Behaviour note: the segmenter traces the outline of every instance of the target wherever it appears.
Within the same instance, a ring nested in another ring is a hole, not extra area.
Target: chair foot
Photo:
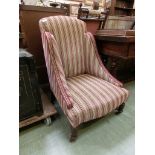
[[[71,126],[70,140],[70,142],[74,142],[77,138],[78,135],[77,128],[74,128]]]
[[[125,103],[122,103],[116,110],[115,114],[119,114],[122,113],[125,106]]]

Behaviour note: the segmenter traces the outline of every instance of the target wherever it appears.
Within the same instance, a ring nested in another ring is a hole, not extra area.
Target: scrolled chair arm
[[[54,37],[50,32],[42,31],[41,31],[43,46],[45,59],[46,61],[46,66],[47,68],[50,85],[51,88],[54,94],[61,106],[65,113],[66,113],[67,109],[71,109],[73,106],[73,101],[69,91],[65,77],[65,75],[63,69],[62,63],[60,57],[58,53],[59,48],[56,41]]]

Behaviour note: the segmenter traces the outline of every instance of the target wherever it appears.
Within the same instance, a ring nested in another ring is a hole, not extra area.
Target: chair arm
[[[53,35],[49,32],[41,31],[42,39],[43,46],[45,59],[47,70],[48,75],[50,84],[50,86],[54,94],[61,106],[65,113],[66,113],[67,110],[68,109],[71,109],[73,106],[73,101],[70,93],[68,88],[64,73],[62,64],[59,53],[59,48],[55,39]],[[67,107],[67,109],[65,108]]]
[[[89,40],[87,41],[86,41],[86,46],[88,46],[87,44],[89,44],[89,48],[90,49],[86,48],[87,49],[89,50],[89,55],[90,54],[94,53],[93,54],[93,60],[94,61],[90,62],[94,64],[90,67],[93,69],[89,69],[89,73],[90,73],[97,76],[98,77],[103,79],[117,86],[122,87],[123,85],[123,84],[111,75],[102,62],[102,61],[99,55],[96,45],[95,40],[92,34],[88,32],[86,34],[86,40]]]

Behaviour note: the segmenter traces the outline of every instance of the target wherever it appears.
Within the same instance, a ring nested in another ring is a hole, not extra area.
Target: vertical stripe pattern
[[[60,104],[62,108],[63,110],[64,108],[64,112],[68,109],[72,108],[73,104],[72,104],[73,102],[69,91],[68,88],[65,77],[62,65],[60,56],[59,55],[59,49],[56,41],[52,35],[48,32],[42,32],[42,40],[43,42],[44,54],[46,62],[47,71],[51,88],[56,97],[59,102],[60,100]]]
[[[67,115],[71,118],[70,114],[71,110],[74,115],[75,115],[72,120],[72,125],[76,127],[77,126],[83,122],[87,122],[87,121],[102,117],[115,109],[121,104],[126,101],[129,95],[128,91],[125,89],[114,85],[100,78],[87,74],[83,74],[75,77],[68,78],[67,81],[68,86],[73,100],[74,105],[73,108],[67,111]]]
[[[81,123],[104,116],[115,109],[121,104],[126,101],[129,95],[128,91],[126,89],[122,88],[122,84],[109,73],[104,66],[99,56],[96,46],[94,38],[91,33],[87,33],[85,23],[77,19],[72,17],[60,16],[54,16],[41,19],[39,23],[40,28],[41,32],[45,59],[49,80],[51,88],[60,105],[73,127],[77,127]]]
[[[41,22],[41,26],[45,29],[45,31],[52,33],[52,34],[57,42],[58,45],[60,49],[59,51],[59,55],[60,55],[64,71],[66,77],[69,77],[78,75],[85,72],[84,53],[84,41],[84,33],[86,32],[86,28],[85,23],[77,19],[78,18],[63,16],[53,16],[46,18],[46,21],[47,22]],[[45,19],[41,19],[44,21]]]

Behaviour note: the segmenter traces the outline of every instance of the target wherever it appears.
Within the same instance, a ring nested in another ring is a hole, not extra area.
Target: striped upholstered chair
[[[116,80],[106,69],[100,59],[96,46],[94,38],[91,33],[87,32],[85,23],[84,22],[73,17],[61,16],[54,16],[41,19],[39,23],[41,32],[45,58],[48,74],[51,90],[52,90],[64,113],[67,117],[72,127],[70,141],[74,141],[77,135],[77,127],[82,123],[102,117],[111,112],[115,110],[118,113],[122,112],[124,104],[128,97],[128,91],[122,87],[122,83]]]

